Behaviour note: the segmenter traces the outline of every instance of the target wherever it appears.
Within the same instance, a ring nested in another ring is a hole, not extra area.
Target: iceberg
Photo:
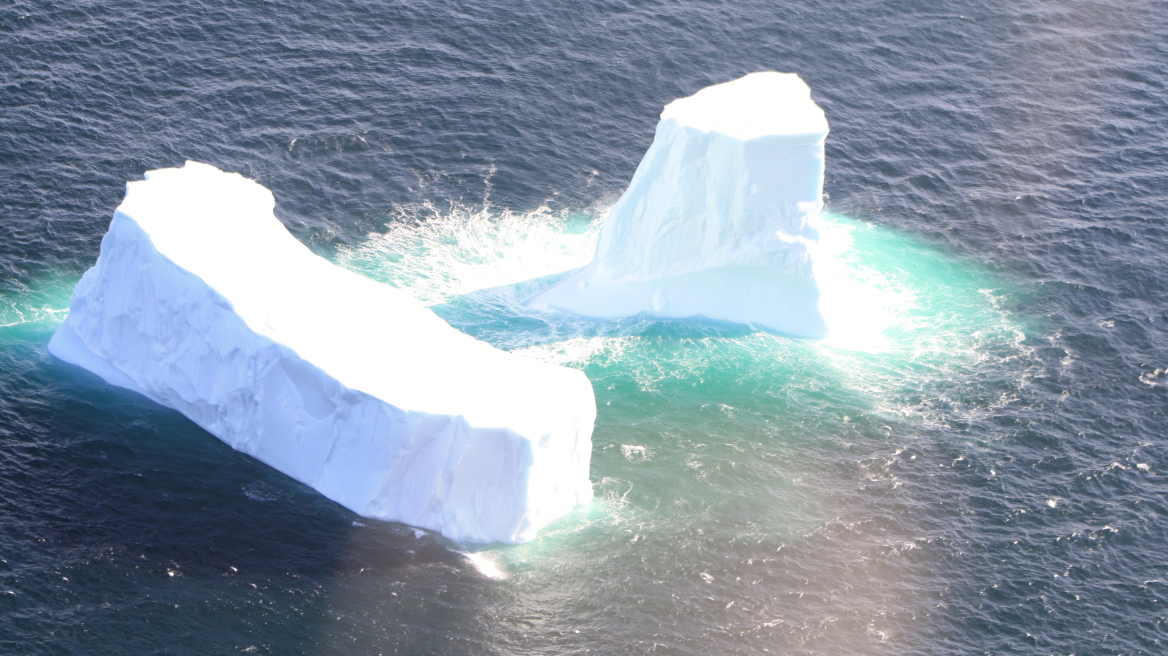
[[[592,497],[589,469],[595,401],[591,384],[582,372],[507,353],[458,331],[404,292],[343,269],[310,252],[275,218],[273,194],[257,183],[202,163],[187,162],[184,167],[148,171],[143,181],[131,182],[103,240],[99,259],[75,286],[69,314],[48,345],[52,354],[180,412],[235,449],[251,455],[364,517],[394,521],[434,531],[458,542],[522,542],[532,539],[539,529]]]
[[[775,332],[809,338],[826,338],[829,327],[819,307],[820,289],[815,277],[814,255],[818,237],[814,224],[823,206],[824,144],[829,128],[824,112],[811,99],[809,87],[795,74],[760,71],[674,101],[664,107],[653,142],[640,163],[626,191],[606,215],[593,261],[559,284],[526,301],[535,309],[555,308],[590,317],[608,319],[642,314],[662,318],[701,317],[751,325]]]

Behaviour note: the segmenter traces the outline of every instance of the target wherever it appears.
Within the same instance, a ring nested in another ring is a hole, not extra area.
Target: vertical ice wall
[[[234,448],[255,457],[360,514],[434,530],[460,542],[521,542],[533,538],[537,530],[592,497],[589,468],[595,405],[591,384],[581,372],[505,353],[456,330],[403,292],[339,268],[310,252],[275,219],[272,193],[255,182],[189,161],[185,167],[147,172],[145,181],[132,182],[102,242],[100,258],[75,287],[69,316],[48,345],[52,354],[179,411]]]
[[[773,331],[810,338],[824,338],[829,330],[818,306],[819,292],[814,273],[813,248],[818,236],[810,223],[823,207],[824,143],[829,128],[823,112],[811,99],[809,87],[795,74],[760,72],[702,90],[665,106],[653,141],[626,191],[607,215],[592,264],[527,303],[534,307],[554,307],[590,317],[613,318],[643,314],[664,318],[702,317],[751,324]]]

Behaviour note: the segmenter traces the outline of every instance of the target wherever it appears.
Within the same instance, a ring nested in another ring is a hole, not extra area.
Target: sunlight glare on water
[[[852,232],[870,227],[837,215],[824,214],[814,223],[819,235],[819,242],[812,247],[816,277],[821,293],[820,308],[830,329],[829,335],[822,343],[830,347],[874,353],[887,350],[890,346],[886,332],[915,304],[915,296],[910,289],[891,280],[889,276],[871,266],[856,249]]]

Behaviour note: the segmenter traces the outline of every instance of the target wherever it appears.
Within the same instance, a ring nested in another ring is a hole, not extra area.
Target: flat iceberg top
[[[661,121],[673,119],[684,126],[704,132],[717,132],[744,141],[769,136],[819,135],[824,137],[828,132],[828,124],[824,113],[811,98],[810,88],[795,73],[759,72],[750,74],[736,80],[704,88],[695,94],[669,103],[661,114]]]
[[[184,167],[148,171],[145,180],[129,183],[127,195],[117,212],[138,224],[162,255],[202,280],[223,297],[254,332],[287,347],[349,387],[414,410],[464,416],[475,425],[525,428],[527,412],[516,412],[515,395],[526,398],[523,408],[537,408],[558,388],[545,384],[548,378],[579,376],[579,372],[507,353],[456,330],[404,292],[343,269],[312,253],[274,217],[274,197],[266,188],[235,173],[227,173],[209,165],[188,161]]]

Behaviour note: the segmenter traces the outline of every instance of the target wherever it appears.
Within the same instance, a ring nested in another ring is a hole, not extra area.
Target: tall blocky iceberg
[[[589,469],[595,402],[591,384],[582,372],[505,353],[456,330],[405,293],[340,268],[313,254],[275,219],[273,194],[257,183],[204,164],[188,161],[184,167],[147,172],[145,181],[131,182],[102,242],[100,258],[75,287],[69,316],[48,345],[54,355],[179,411],[234,448],[259,459],[361,515],[438,531],[455,542],[529,541],[540,528],[592,497]]]
[[[664,108],[653,142],[636,171],[630,185],[606,217],[592,263],[528,302],[534,308],[557,308],[590,317],[613,318],[642,314],[663,318],[703,317],[758,326],[776,332],[810,338],[825,338],[829,329],[819,308],[820,291],[815,278],[813,257],[818,235],[812,224],[822,208],[824,144],[829,128],[824,113],[811,99],[809,87],[795,74],[762,72],[703,89],[694,95],[673,101]]]

